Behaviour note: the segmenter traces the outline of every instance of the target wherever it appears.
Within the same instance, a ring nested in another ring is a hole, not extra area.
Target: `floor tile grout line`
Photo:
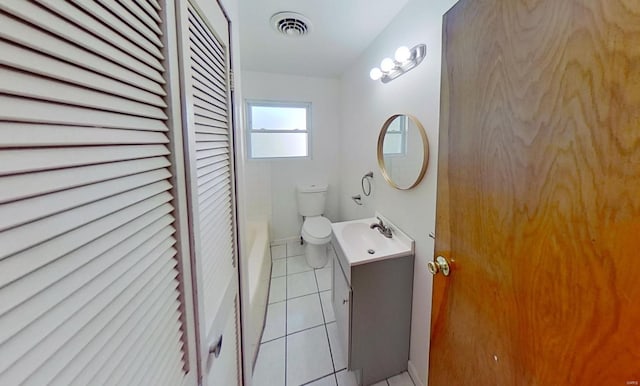
[[[286,276],[292,276],[296,275],[300,273],[306,273],[314,271],[312,270],[308,271],[304,271],[296,272],[292,272]]]
[[[272,303],[268,303],[268,305],[272,305],[282,303],[286,301],[286,299],[283,300],[277,301],[276,301]]]
[[[287,336],[295,335],[304,332],[321,327],[325,325],[325,323],[321,323],[323,324],[319,324],[299,330],[294,332],[288,333],[285,332],[285,335],[282,335],[275,338],[270,339],[266,341],[260,342],[260,344],[272,342],[276,340],[284,338]],[[287,323],[285,319],[285,329]],[[335,323],[333,322],[329,322],[328,324]]]
[[[278,260],[285,259],[287,258],[286,253],[287,255],[286,246],[287,245],[283,245],[285,246],[285,255],[281,257],[274,258],[273,255],[273,247],[281,246],[279,245],[271,245],[270,248],[271,255],[272,257],[272,261],[274,260]]]
[[[267,304],[271,305],[285,302],[285,335],[274,338],[260,343],[260,345],[272,342],[279,339],[284,339],[285,348],[284,369],[284,385],[287,385],[288,350],[288,336],[298,334],[315,328],[324,327],[330,354],[333,372],[327,374],[315,379],[308,381],[304,385],[310,384],[319,380],[333,376],[337,386],[338,384],[337,373],[347,369],[336,370],[328,332],[327,324],[337,322],[334,321],[327,323],[324,307],[321,294],[325,292],[331,291],[331,289],[320,291],[319,281],[316,273],[321,269],[313,269],[306,271],[291,273],[289,271],[289,262],[285,260],[285,275],[272,277],[270,279],[281,278],[285,277],[285,299],[280,301]],[[317,295],[319,301],[321,310],[323,323],[319,325],[309,327],[292,333],[288,333],[288,301],[305,297]],[[307,294],[289,298],[288,277],[298,274],[307,272],[313,272],[316,286],[316,291]],[[288,255],[288,247],[285,243],[285,251],[286,259],[290,258]]]
[[[310,270],[312,271],[308,271],[296,273],[291,274],[291,275],[287,274],[286,278],[287,282],[288,282],[288,278],[291,276],[295,276],[300,274],[304,274],[310,272],[312,272],[316,283],[316,290],[312,292],[301,295],[296,296],[289,298],[289,296],[288,291],[287,291],[286,296],[287,300],[294,299],[315,294],[315,293],[319,293],[319,287],[315,273],[314,269]],[[288,263],[287,265],[287,273],[288,273]],[[287,286],[287,290],[288,290],[288,284]]]
[[[275,277],[277,278],[272,277],[270,278],[269,291],[267,302],[268,305],[278,303],[285,301],[286,301],[286,287],[287,281],[286,276],[282,277]],[[273,279],[282,279],[284,280],[285,288],[285,297],[283,300],[275,301],[271,302],[271,290],[273,287]]]
[[[323,323],[321,324],[319,324],[296,331],[289,333],[286,334],[286,336],[296,335],[297,334],[320,327],[321,327],[325,324]]]
[[[311,380],[302,384],[301,386],[305,386],[317,381],[318,381],[325,378],[330,377],[330,376],[335,374],[333,371],[332,373],[326,374],[322,376]]]
[[[301,254],[290,256],[285,257],[287,258],[292,258],[305,256],[305,254],[303,253]]]
[[[301,272],[298,272],[289,274],[288,272],[287,276],[294,276],[310,272],[314,272],[314,276],[315,274],[315,270],[313,269],[310,270]]]
[[[304,273],[311,272],[314,270],[306,270],[308,271],[303,271],[295,272],[295,273],[293,272],[287,275],[287,276],[291,276]]]
[[[316,282],[318,289],[318,295],[320,299],[321,311],[322,309],[325,330],[329,347],[332,365],[334,372],[333,374],[336,386],[339,386],[337,377],[337,373],[335,363],[333,356],[333,351],[329,337],[327,323],[323,305],[321,293],[319,283],[316,272],[314,269],[314,277],[316,278]],[[331,308],[334,305],[330,304]],[[321,292],[326,292],[325,290]],[[327,290],[331,291],[332,289]]]
[[[324,325],[324,328],[327,340],[331,360],[331,364],[333,371],[334,379],[337,386],[338,384],[335,363],[333,356],[333,351],[331,347],[331,343],[329,337],[328,329],[327,324],[324,308],[321,295],[320,295],[318,278],[317,277],[316,270],[314,270],[314,276],[318,290],[318,293],[317,293],[320,304]]]
[[[288,282],[287,278],[288,270],[288,265],[286,259],[285,260],[285,318],[285,332],[284,341],[285,345],[284,356],[284,386],[287,386],[287,377],[288,353],[287,349],[288,343],[287,332],[288,324],[287,326],[288,320]],[[286,242],[285,245],[285,257],[288,253],[288,247]]]
[[[331,289],[320,291],[319,281],[316,272],[317,270],[312,268],[311,270],[292,273],[289,272],[289,264],[288,259],[295,256],[288,256],[288,245],[285,244],[285,284],[285,312],[285,335],[265,342],[261,342],[261,344],[284,338],[285,340],[285,386],[286,386],[287,382],[288,352],[288,337],[292,335],[298,334],[315,328],[324,327],[326,337],[330,355],[331,357],[331,364],[333,372],[322,376],[316,379],[309,381],[303,384],[305,385],[333,375],[337,386],[338,385],[337,376],[327,326],[327,321],[322,300],[321,293],[331,291]],[[288,331],[288,301],[305,297],[316,295],[319,302],[322,314],[322,324],[310,327],[290,333]],[[289,298],[288,277],[308,272],[313,272],[314,279],[316,286],[316,291],[306,294]],[[272,304],[282,303],[282,301],[271,303]],[[278,276],[273,278],[284,277],[282,276]]]
[[[288,298],[285,300],[293,300],[298,299],[304,297],[315,295],[320,293],[319,291],[315,291],[315,292],[308,293],[303,295],[294,296],[294,297]],[[322,291],[325,292],[327,291]]]

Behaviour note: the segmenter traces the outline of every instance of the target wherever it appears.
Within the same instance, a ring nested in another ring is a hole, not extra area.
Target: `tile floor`
[[[342,352],[337,349],[338,333],[331,301],[331,261],[324,268],[315,270],[306,264],[303,247],[293,241],[286,244],[271,247],[272,257],[272,276],[266,320],[258,356],[254,369],[253,386],[356,386],[355,374],[346,371],[346,358]],[[407,372],[378,383],[374,386],[415,386]]]

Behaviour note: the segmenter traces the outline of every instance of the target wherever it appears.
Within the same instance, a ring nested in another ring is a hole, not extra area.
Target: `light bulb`
[[[379,68],[375,67],[370,71],[370,73],[369,74],[371,79],[375,81],[380,79],[381,78],[383,74],[381,70]]]
[[[380,66],[380,70],[381,68],[382,72],[388,72],[394,69],[395,67],[395,62],[390,58],[384,58],[381,63]]]
[[[404,63],[411,58],[411,52],[409,48],[405,46],[401,46],[395,51],[395,55],[394,56],[396,61],[402,63]]]

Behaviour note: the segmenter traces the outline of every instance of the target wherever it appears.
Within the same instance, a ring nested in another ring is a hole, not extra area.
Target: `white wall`
[[[243,97],[250,100],[268,100],[302,102],[311,102],[312,106],[312,159],[245,160],[245,175],[247,211],[249,217],[260,217],[269,219],[271,224],[271,239],[276,240],[300,236],[301,219],[297,211],[295,189],[296,183],[329,183],[326,216],[333,221],[337,220],[339,211],[338,190],[340,167],[338,162],[339,150],[339,83],[338,79],[305,77],[256,72],[242,71]]]
[[[371,215],[377,210],[416,240],[416,250],[410,358],[410,370],[422,384],[426,384],[428,365],[432,280],[426,268],[427,262],[433,258],[433,241],[427,236],[435,227],[437,160],[437,148],[439,112],[442,16],[457,0],[441,0],[435,1],[411,0],[403,10],[356,62],[341,77],[341,181],[340,208],[343,219],[348,220]],[[377,167],[376,148],[378,132],[387,117],[396,113],[414,114],[424,125],[430,141],[430,164],[423,182],[411,191],[397,191],[386,184]],[[378,65],[384,57],[393,55],[396,48],[401,45],[413,46],[420,43],[427,44],[427,56],[422,64],[410,72],[387,84],[371,81],[368,75],[371,68]],[[360,208],[349,197],[360,192],[360,177],[368,170],[374,170],[374,190],[372,196],[364,199],[365,205]]]

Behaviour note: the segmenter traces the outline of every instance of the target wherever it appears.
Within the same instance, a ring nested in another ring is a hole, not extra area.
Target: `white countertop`
[[[371,229],[369,225],[380,222],[375,217],[335,223],[331,225],[334,239],[336,240],[344,254],[349,265],[353,266],[378,261],[412,255],[414,254],[414,241],[383,217],[377,214],[383,221],[385,225],[391,228],[392,232],[392,238],[387,238],[376,229]],[[375,253],[368,253],[369,249]]]

